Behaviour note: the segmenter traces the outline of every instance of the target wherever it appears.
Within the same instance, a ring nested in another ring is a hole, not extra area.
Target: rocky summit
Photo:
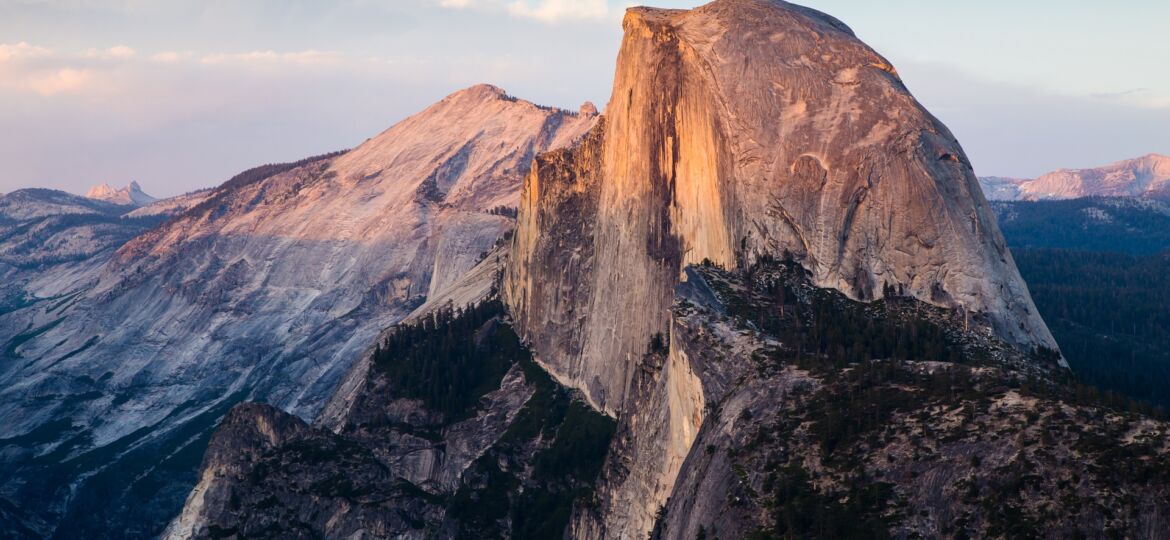
[[[891,65],[832,17],[793,4],[754,0],[721,0],[690,11],[637,8],[627,11],[612,97],[605,119],[583,145],[539,158],[525,184],[514,251],[503,291],[520,330],[546,365],[561,379],[583,389],[595,405],[613,414],[622,408],[632,368],[651,335],[666,331],[673,290],[684,266],[707,260],[727,267],[746,266],[762,254],[791,252],[811,271],[815,282],[861,300],[880,298],[887,284],[931,304],[969,311],[1005,340],[1024,348],[1056,345],[1033,305],[966,156],[950,132],[916,102]]]
[[[137,182],[133,181],[126,186],[120,189],[116,189],[105,183],[92,187],[85,195],[87,198],[104,201],[116,204],[134,206],[138,207],[147,206],[159,200],[147,194],[143,191]]]

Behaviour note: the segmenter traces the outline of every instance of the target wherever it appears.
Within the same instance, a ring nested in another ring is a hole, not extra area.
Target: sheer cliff
[[[964,311],[1020,349],[1056,346],[1016,269],[967,158],[952,134],[914,100],[891,65],[834,18],[799,6],[764,0],[720,0],[693,10],[629,9],[606,121],[576,148],[540,157],[525,181],[518,228],[504,292],[522,335],[532,343],[534,353],[561,381],[584,390],[594,404],[612,414],[622,409],[636,359],[652,334],[666,331],[672,290],[684,265],[708,260],[729,267],[744,266],[763,254],[793,253],[811,272],[816,283],[864,301],[881,297],[886,284],[932,304]]]
[[[591,128],[598,115],[588,107],[582,114],[533,105],[486,85],[459,91],[349,151],[247,171],[209,193],[197,194],[187,209],[122,246],[117,252],[66,277],[70,288],[24,290],[18,308],[0,314],[0,418],[0,503],[38,536],[60,535],[145,537],[157,534],[180,506],[194,478],[199,456],[215,423],[234,403],[253,398],[310,418],[320,410],[343,375],[383,330],[456,282],[512,227],[521,183],[534,155],[572,142]]]

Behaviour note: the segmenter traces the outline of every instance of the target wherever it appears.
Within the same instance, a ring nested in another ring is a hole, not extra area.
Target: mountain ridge
[[[1170,196],[1170,156],[1154,153],[1120,161],[1098,167],[1081,169],[1061,168],[1032,179],[1001,177],[981,177],[980,182],[985,193],[989,199],[1011,201],[1055,200],[1088,197],[1149,197],[1162,198]]]
[[[511,226],[512,217],[498,208],[514,207],[531,155],[574,139],[596,121],[596,116],[537,106],[490,86],[458,91],[345,153],[259,173],[177,202],[176,214],[68,278],[69,293],[46,297],[30,293],[16,311],[0,314],[0,336],[4,336],[0,413],[10,420],[0,430],[0,441],[17,441],[32,433],[36,440],[5,454],[0,495],[25,502],[30,523],[94,534],[131,525],[127,536],[153,536],[170,516],[152,508],[183,503],[175,487],[189,481],[197,462],[158,462],[173,454],[186,456],[206,440],[217,418],[242,399],[265,401],[307,417],[313,416],[351,365],[381,331],[408,314],[428,297],[455,283]],[[121,481],[127,476],[166,491],[146,501]]]

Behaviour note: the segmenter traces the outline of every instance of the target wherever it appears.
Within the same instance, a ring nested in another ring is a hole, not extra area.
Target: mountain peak
[[[505,90],[497,86],[491,84],[481,83],[469,87],[452,93],[449,97],[460,97],[467,96],[471,97],[491,99],[503,97],[508,95]]]
[[[1150,162],[1158,164],[1170,164],[1170,156],[1162,154],[1156,153],[1151,153],[1137,159],[1146,162]]]
[[[644,7],[632,7],[628,9],[624,23],[628,29],[628,24],[634,21],[664,21],[672,16],[695,17],[712,17],[725,22],[733,22],[738,26],[769,26],[766,15],[775,15],[798,17],[799,21],[792,21],[797,26],[843,33],[846,37],[855,38],[855,34],[849,26],[835,17],[811,8],[778,0],[716,0],[691,10]]]
[[[128,185],[120,189],[115,189],[106,182],[91,188],[87,191],[85,197],[90,199],[99,200],[122,205],[145,206],[157,201],[158,199],[149,195],[144,192],[136,181],[131,181]]]

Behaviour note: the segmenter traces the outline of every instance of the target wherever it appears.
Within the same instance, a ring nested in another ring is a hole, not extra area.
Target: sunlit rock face
[[[965,310],[991,331],[1023,349],[1056,346],[1017,271],[963,150],[948,130],[915,101],[891,65],[834,18],[803,7],[766,0],[720,0],[693,10],[629,9],[606,120],[578,148],[540,157],[526,181],[505,293],[516,320],[539,358],[563,380],[584,390],[597,406],[613,414],[623,407],[632,368],[653,333],[666,331],[672,289],[684,265],[706,259],[724,266],[740,266],[762,254],[791,252],[812,272],[816,283],[864,300],[880,297],[886,284],[931,303]]]
[[[120,530],[120,519],[134,524],[127,536],[153,536],[178,511],[213,423],[235,403],[249,398],[310,418],[322,407],[347,369],[380,333],[436,293],[456,284],[513,224],[520,186],[534,155],[572,142],[589,130],[599,117],[594,110],[577,113],[533,105],[485,84],[456,93],[347,152],[325,156],[273,174],[244,175],[201,197],[182,213],[122,246],[107,263],[70,277],[68,293],[45,298],[33,294],[14,311],[0,313],[0,440],[9,442],[0,454],[0,496],[22,503],[16,519],[48,535],[59,526],[81,531]],[[123,479],[141,476],[148,488],[130,488]]]

